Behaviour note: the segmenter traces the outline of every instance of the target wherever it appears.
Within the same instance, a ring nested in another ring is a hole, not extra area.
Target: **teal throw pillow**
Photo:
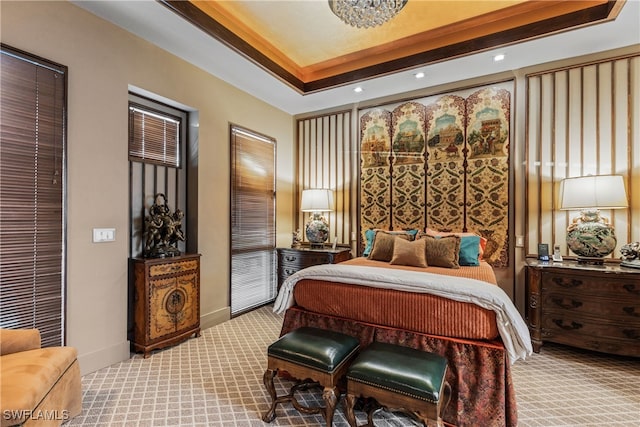
[[[462,236],[461,239],[459,255],[459,266],[479,266],[479,254],[480,236]]]

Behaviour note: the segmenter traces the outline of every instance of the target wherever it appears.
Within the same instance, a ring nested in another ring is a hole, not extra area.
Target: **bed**
[[[452,388],[452,399],[442,415],[446,424],[454,426],[517,426],[517,411],[510,367],[512,363],[531,354],[531,345],[526,325],[509,299],[496,283],[496,279],[491,266],[484,262],[472,267],[449,268],[396,265],[363,257],[358,257],[344,263],[309,267],[289,277],[280,290],[274,306],[275,311],[285,313],[281,335],[303,326],[311,326],[348,333],[358,337],[362,347],[376,341],[399,344],[443,355],[449,362],[448,381]]]

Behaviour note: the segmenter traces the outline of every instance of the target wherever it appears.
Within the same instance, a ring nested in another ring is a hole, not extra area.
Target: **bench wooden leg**
[[[357,397],[351,394],[346,394],[346,417],[350,427],[357,427],[357,425],[354,411],[354,407],[357,401]]]
[[[289,394],[281,396],[277,396],[273,380],[279,370],[276,369],[267,369],[263,376],[263,382],[271,398],[271,406],[267,412],[263,415],[262,420],[268,423],[272,422],[276,417],[276,411],[277,405],[281,403],[290,402],[295,409],[304,414],[315,414],[322,413],[327,421],[327,427],[331,426],[340,393],[336,394],[337,387],[332,388],[326,387],[323,392],[323,399],[325,402],[325,407],[307,407],[300,404],[295,396],[295,392],[300,390],[304,391],[314,387],[319,387],[318,383],[310,380],[304,381],[299,381],[291,387]]]
[[[267,369],[263,376],[263,382],[271,398],[272,403],[270,409],[263,415],[262,420],[268,423],[272,422],[276,416],[275,412],[277,404],[277,397],[273,380],[276,374],[276,370]]]
[[[322,396],[325,403],[324,411],[326,422],[327,427],[331,427],[337,404],[340,394],[337,387],[325,387]],[[335,392],[338,391],[338,393]]]

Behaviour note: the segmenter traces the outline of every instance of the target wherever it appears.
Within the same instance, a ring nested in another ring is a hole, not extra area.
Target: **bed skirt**
[[[446,378],[452,389],[452,398],[442,414],[443,421],[450,426],[467,427],[515,427],[517,423],[517,411],[515,395],[507,352],[500,341],[479,341],[459,339],[426,334],[391,328],[338,317],[309,312],[295,306],[286,311],[280,336],[300,327],[308,326],[345,333],[359,338],[361,347],[365,347],[373,341],[392,343],[435,353],[447,358],[449,367]]]

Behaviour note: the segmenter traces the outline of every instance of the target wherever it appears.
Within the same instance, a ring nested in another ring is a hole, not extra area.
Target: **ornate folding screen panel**
[[[390,160],[391,148],[391,112],[380,109],[365,113],[361,118],[360,135],[361,172],[360,193],[361,217],[361,231],[370,228],[391,229],[391,219],[389,209],[391,205],[391,190],[389,184],[391,180]]]
[[[391,180],[393,187],[390,193],[392,202],[391,217],[391,223],[396,229],[417,228],[422,228],[426,225],[424,216],[425,196],[425,178],[424,158],[425,136],[425,106],[416,102],[407,102],[395,108],[392,114],[392,133]]]
[[[510,167],[509,148],[513,81],[499,84],[360,111],[360,137],[361,159],[360,192],[360,222],[361,236],[369,228],[394,229],[422,229],[426,227],[442,231],[465,231],[474,232],[488,239],[484,258],[495,267],[506,267],[508,262]]]
[[[462,153],[463,144],[465,140],[465,99],[455,95],[446,95],[427,106],[428,139],[427,148],[428,157],[427,170],[427,210],[433,214],[430,220],[430,227],[438,229],[459,230],[464,230],[464,214],[463,210],[465,198],[464,187],[464,157]]]

